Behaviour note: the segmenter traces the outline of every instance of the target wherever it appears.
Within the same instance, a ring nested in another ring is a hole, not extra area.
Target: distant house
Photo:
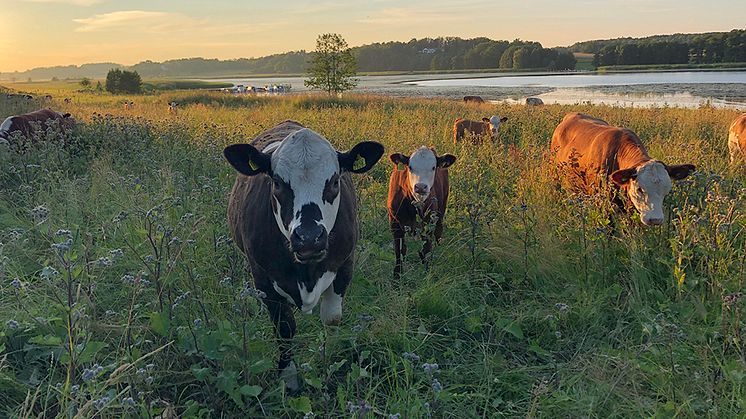
[[[423,48],[420,52],[420,53],[427,54],[433,54],[437,52],[437,49],[435,48]]]

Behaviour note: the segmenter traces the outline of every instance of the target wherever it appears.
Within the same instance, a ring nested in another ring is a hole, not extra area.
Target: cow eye
[[[431,170],[434,171],[436,168],[434,165]]]
[[[640,187],[638,187],[637,190],[638,193],[641,194],[643,193],[643,189]]]

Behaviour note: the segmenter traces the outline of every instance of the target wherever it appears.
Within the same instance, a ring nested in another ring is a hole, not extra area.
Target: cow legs
[[[291,343],[296,331],[296,325],[292,309],[287,303],[281,300],[282,297],[272,290],[272,293],[267,293],[270,297],[264,300],[279,340],[279,345],[280,355],[278,365],[279,374],[281,379],[285,381],[287,389],[291,392],[297,391],[299,387],[297,373],[297,369],[292,357]]]
[[[401,275],[403,268],[403,264],[402,257],[406,255],[407,251],[405,240],[405,235],[400,226],[392,226],[392,231],[394,239],[394,251],[396,260],[394,270],[394,279],[399,279]]]
[[[342,306],[343,298],[352,276],[352,258],[355,256],[351,256],[350,260],[339,270],[333,282],[323,293],[321,297],[320,308],[320,317],[325,326],[337,326],[341,324]]]

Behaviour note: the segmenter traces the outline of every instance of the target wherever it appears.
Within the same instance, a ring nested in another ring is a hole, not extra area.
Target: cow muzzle
[[[311,226],[299,226],[295,228],[291,234],[290,241],[290,248],[296,260],[300,263],[308,263],[317,262],[321,260],[326,256],[328,243],[328,234],[325,227],[319,224],[315,224]]]

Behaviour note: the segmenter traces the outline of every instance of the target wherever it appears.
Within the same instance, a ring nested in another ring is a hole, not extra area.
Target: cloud
[[[415,23],[420,25],[426,23],[430,24],[437,23],[453,22],[463,20],[463,14],[455,14],[448,10],[435,11],[418,8],[386,8],[357,21],[360,23],[387,25],[412,24]]]
[[[91,6],[100,3],[104,0],[21,0],[25,2],[38,3],[53,3],[66,4],[80,6]]]
[[[75,29],[76,32],[95,32],[119,30],[126,29],[140,32],[161,33],[196,25],[198,21],[183,14],[175,13],[135,10],[129,11],[119,11],[102,14],[98,14],[88,18],[72,19],[77,23],[83,25]]]

